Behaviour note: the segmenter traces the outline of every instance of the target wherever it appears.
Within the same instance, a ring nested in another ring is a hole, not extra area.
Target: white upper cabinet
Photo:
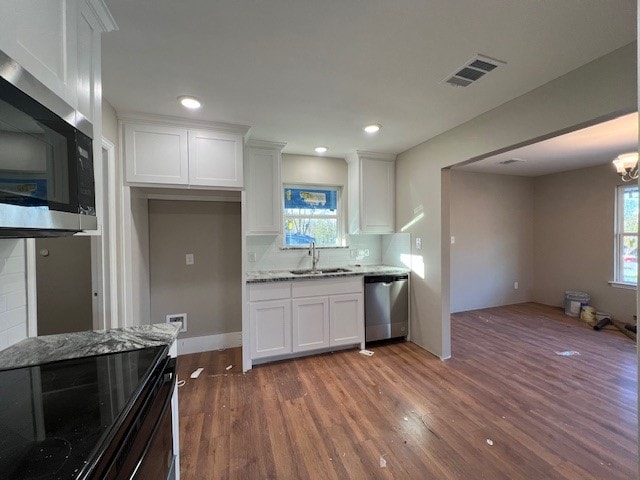
[[[100,33],[118,29],[102,0],[2,0],[0,19],[0,50],[18,63],[61,99],[91,120],[95,118],[94,89],[100,85]]]
[[[17,62],[57,95],[75,108],[77,104],[76,79],[77,57],[76,20],[77,12],[75,8],[67,8],[68,0],[2,0],[0,20],[0,49]]]
[[[378,234],[393,233],[395,228],[395,156],[370,152],[363,152],[359,151],[348,156],[349,194],[349,233]]]
[[[281,232],[282,203],[281,186],[281,152],[286,144],[258,141],[251,141],[246,144],[245,159],[245,186],[247,202],[247,234],[271,234],[276,235]]]
[[[186,129],[165,126],[130,123],[124,123],[124,148],[126,163],[126,177],[128,182],[186,185],[189,180],[188,147],[188,135]]]
[[[248,127],[237,127],[235,132],[229,128],[224,131],[194,126],[175,118],[138,114],[121,117],[126,174],[126,181],[132,184],[146,184],[178,187],[235,189],[243,187],[243,137]]]
[[[242,135],[222,133],[206,130],[189,130],[189,183],[193,185],[243,188]]]

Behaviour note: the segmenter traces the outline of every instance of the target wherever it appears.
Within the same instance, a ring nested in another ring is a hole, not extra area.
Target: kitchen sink
[[[325,269],[316,269],[315,271],[311,269],[293,270],[289,272],[295,275],[318,275],[323,274],[340,273],[344,273],[351,272],[351,270],[343,268],[329,268]]]

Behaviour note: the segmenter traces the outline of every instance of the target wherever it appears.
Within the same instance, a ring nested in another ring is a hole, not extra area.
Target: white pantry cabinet
[[[349,233],[354,234],[380,234],[393,233],[395,228],[395,156],[391,155],[369,152],[358,151],[348,156],[349,214]]]
[[[216,129],[214,124],[209,128],[205,128],[201,125],[191,125],[178,119],[160,117],[149,115],[128,115],[121,117],[126,173],[126,181],[131,184],[138,184],[201,188],[213,187],[222,189],[243,187],[243,137],[248,127],[224,125],[224,130]]]
[[[246,234],[251,235],[260,235],[271,234],[276,235],[281,233],[282,204],[281,165],[281,152],[286,144],[252,140],[246,144],[245,155],[245,187],[247,202],[247,225]]]
[[[348,276],[281,282],[257,283],[248,285],[248,296],[250,321],[251,355],[252,360],[280,356],[294,356],[299,352],[316,351],[336,346],[364,344],[364,311],[363,276]]]

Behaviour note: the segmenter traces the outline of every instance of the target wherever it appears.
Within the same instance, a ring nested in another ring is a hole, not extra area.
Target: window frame
[[[626,191],[634,189],[638,191],[640,197],[640,190],[637,183],[632,184],[619,185],[616,187],[615,202],[614,235],[614,281],[611,283],[632,286],[637,286],[637,277],[635,282],[631,282],[624,279],[624,238],[631,236],[636,238],[636,246],[640,239],[639,232],[628,232],[624,231],[624,196]]]
[[[336,198],[337,206],[335,215],[325,215],[321,218],[337,218],[337,230],[336,234],[337,238],[336,244],[332,245],[317,245],[316,248],[324,249],[335,248],[342,248],[346,247],[345,232],[345,220],[344,209],[342,199],[343,189],[343,185],[317,184],[282,183],[281,187],[282,201],[282,249],[309,249],[308,245],[286,245],[286,217],[305,218],[309,218],[308,216],[300,215],[287,215],[285,212],[285,192],[288,188],[295,189],[326,190],[331,190],[336,191]]]

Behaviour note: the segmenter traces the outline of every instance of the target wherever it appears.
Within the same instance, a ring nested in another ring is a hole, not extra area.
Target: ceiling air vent
[[[527,160],[516,158],[512,158],[507,160],[499,162],[500,165],[507,165],[515,163],[522,163],[526,161]]]
[[[477,55],[469,61],[450,76],[443,81],[452,86],[465,87],[471,84],[481,78],[486,74],[497,68],[498,66],[506,64],[506,62],[494,59],[481,55]]]

